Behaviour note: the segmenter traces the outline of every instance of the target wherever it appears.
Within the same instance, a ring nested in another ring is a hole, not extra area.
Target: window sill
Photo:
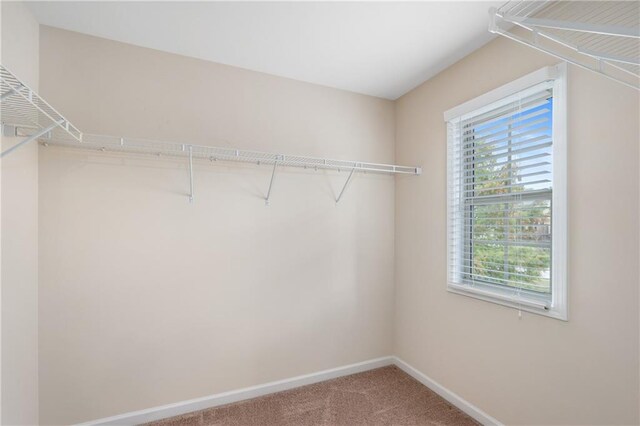
[[[566,311],[562,311],[552,306],[546,307],[544,303],[536,301],[524,299],[520,299],[508,294],[490,290],[453,283],[448,283],[447,290],[452,293],[474,298],[528,312],[557,319],[564,321],[568,321]]]

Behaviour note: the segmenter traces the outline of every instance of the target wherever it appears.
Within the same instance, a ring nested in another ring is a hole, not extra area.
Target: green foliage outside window
[[[469,219],[465,229],[470,259],[465,271],[470,274],[471,279],[502,285],[522,288],[543,293],[551,293],[550,271],[551,259],[551,190],[549,184],[530,185],[518,175],[519,171],[513,164],[505,161],[498,163],[492,158],[482,159],[495,155],[495,149],[480,149],[474,152],[474,166],[469,172],[465,189],[475,196],[486,197],[484,202],[473,201],[467,208],[466,215]],[[535,197],[526,197],[527,191],[534,191],[539,194]]]

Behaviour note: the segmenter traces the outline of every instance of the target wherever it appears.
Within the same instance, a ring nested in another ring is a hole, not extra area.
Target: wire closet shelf
[[[496,9],[490,9],[491,20],[489,30],[518,42],[550,54],[573,64],[601,74],[630,87],[640,90],[640,1],[545,1],[513,0]]]
[[[276,164],[282,167],[297,167],[318,169],[351,170],[366,172],[374,172],[398,174],[420,174],[422,170],[418,167],[323,158],[294,155],[289,155],[229,148],[166,142],[143,139],[89,134],[83,134],[81,143],[67,138],[59,138],[55,137],[42,139],[44,144],[93,150],[97,151],[124,152],[157,156],[180,157],[191,157],[195,159],[204,159],[212,161],[225,161],[272,165]]]
[[[78,142],[82,141],[82,133],[27,85],[21,81],[5,67],[0,64],[0,113],[3,136],[10,136],[23,137],[24,139],[1,153],[3,157],[23,145],[33,140],[45,137]]]
[[[388,174],[398,174],[421,175],[421,167],[366,162],[281,154],[183,143],[166,142],[135,138],[88,134],[83,134],[65,118],[5,67],[0,65],[0,122],[3,136],[16,136],[24,138],[0,154],[3,157],[26,143],[37,140],[45,145],[62,146],[90,150],[153,155],[157,157],[182,157],[188,160],[190,190],[189,199],[193,202],[193,159],[201,159],[269,165],[273,167],[269,187],[265,201],[268,205],[277,167],[297,167],[311,169],[326,169],[350,172],[335,202],[339,202],[347,186],[355,172],[370,172]]]

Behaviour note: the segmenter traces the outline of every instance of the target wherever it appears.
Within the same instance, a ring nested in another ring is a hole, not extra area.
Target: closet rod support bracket
[[[497,21],[498,17],[497,12],[497,8],[493,7],[492,6],[489,10],[490,19],[488,31],[491,33],[497,33],[498,26]]]
[[[278,163],[278,159],[277,158],[274,162],[273,166],[272,173],[268,189],[267,194],[265,198],[265,205],[269,207],[270,201],[270,197],[274,181],[276,169]]]
[[[351,170],[343,186],[341,191],[338,196],[336,200],[336,204],[338,204],[342,197],[348,185],[351,180],[357,166],[356,164]]]
[[[193,203],[194,199],[194,192],[193,171],[193,146],[189,144],[188,149],[189,171],[190,192],[189,193],[189,203]]]
[[[24,145],[45,135],[57,127],[62,125],[66,120],[62,119],[55,122],[51,125],[41,130],[34,134],[27,137],[21,141],[4,151],[0,154],[0,158],[2,158],[9,154],[18,148]]]

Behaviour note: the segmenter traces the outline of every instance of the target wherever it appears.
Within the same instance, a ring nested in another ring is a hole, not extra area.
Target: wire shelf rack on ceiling
[[[4,136],[24,136],[24,139],[3,152],[2,157],[25,144],[38,138],[44,145],[71,147],[88,150],[143,154],[161,157],[185,158],[188,162],[189,176],[189,200],[193,201],[194,196],[193,173],[193,159],[206,159],[213,162],[220,161],[251,163],[272,166],[272,171],[265,202],[269,204],[277,167],[296,167],[316,170],[321,169],[348,171],[348,177],[335,201],[339,202],[355,172],[370,172],[397,175],[398,174],[421,175],[421,167],[366,162],[281,154],[202,145],[157,141],[144,139],[90,134],[83,134],[65,118],[0,64],[1,88],[1,114],[0,119]]]
[[[489,30],[518,42],[548,53],[573,64],[601,74],[630,87],[640,90],[640,1],[545,1],[513,0],[496,9],[490,9],[491,20]]]

